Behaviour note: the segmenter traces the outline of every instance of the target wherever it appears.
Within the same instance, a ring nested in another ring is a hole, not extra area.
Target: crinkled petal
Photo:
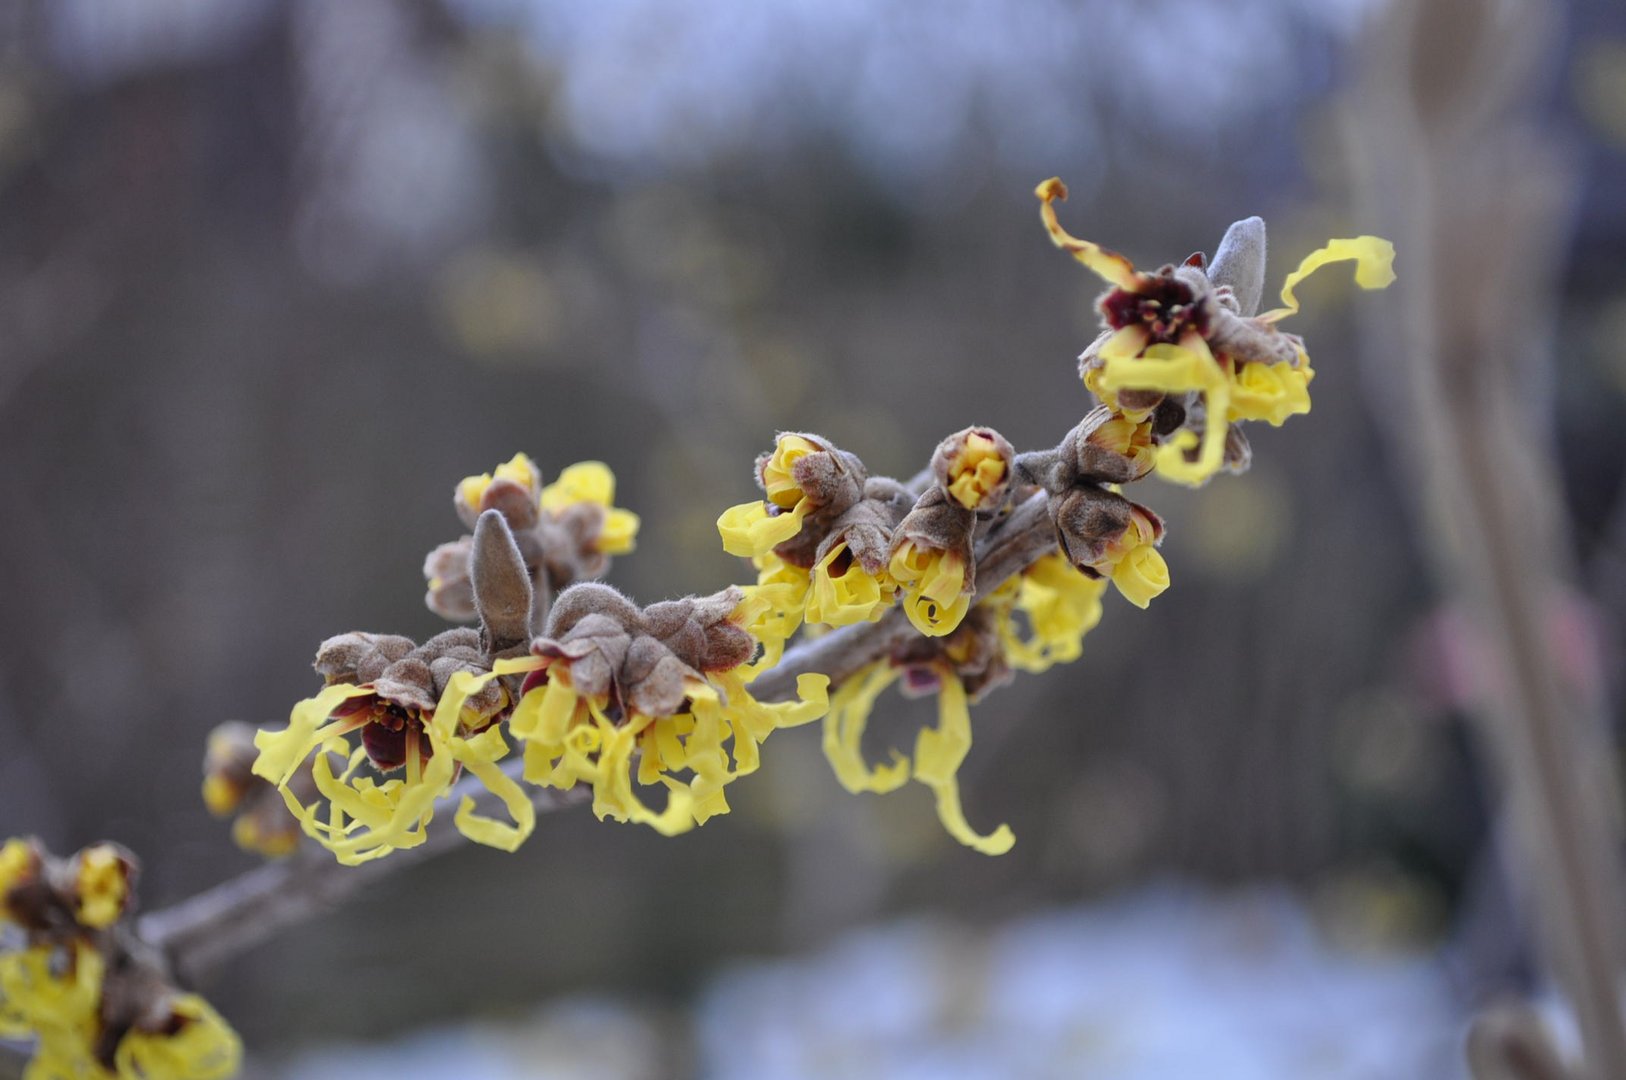
[[[298,702],[291,711],[289,727],[281,731],[258,731],[254,741],[259,753],[252,767],[253,774],[278,785],[285,785],[309,754],[323,739],[323,726],[337,706],[347,699],[372,692],[369,688],[350,684],[336,684],[327,687],[314,697]]]
[[[946,830],[959,842],[983,854],[998,855],[1009,851],[1014,843],[1014,834],[1007,825],[1002,824],[987,836],[978,835],[966,822],[960,802],[957,773],[972,744],[969,707],[963,685],[957,677],[948,674],[941,681],[939,692],[938,728],[921,730],[917,738],[915,757],[915,778],[934,790],[939,818]]]
[[[795,506],[785,513],[770,515],[763,500],[758,500],[733,506],[720,515],[717,524],[725,551],[736,556],[751,557],[766,555],[779,545],[795,537],[801,530],[803,521],[811,509],[809,501],[803,497]]]
[[[1365,235],[1353,238],[1330,240],[1325,246],[1310,253],[1286,279],[1281,294],[1283,306],[1260,317],[1267,322],[1273,322],[1299,311],[1299,302],[1293,292],[1297,285],[1320,268],[1331,263],[1352,260],[1356,262],[1355,279],[1358,286],[1368,290],[1385,288],[1395,280],[1393,265],[1395,251],[1392,242],[1375,236]]]
[[[847,681],[834,695],[824,721],[822,748],[839,782],[850,792],[887,793],[901,787],[909,779],[911,767],[908,757],[895,749],[892,764],[871,768],[865,763],[861,748],[862,738],[876,699],[899,676],[899,670],[884,661],[876,663]]]

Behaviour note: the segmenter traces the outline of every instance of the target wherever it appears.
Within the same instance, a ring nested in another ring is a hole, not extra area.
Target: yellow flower
[[[13,838],[7,840],[0,848],[0,924],[7,919],[6,897],[14,888],[37,877],[40,867],[39,856],[33,844],[23,839]]]
[[[1085,385],[1112,408],[1119,409],[1120,391],[1139,390],[1203,394],[1206,420],[1202,436],[1183,430],[1157,450],[1157,471],[1166,478],[1195,487],[1204,483],[1222,468],[1228,423],[1238,420],[1265,420],[1277,426],[1289,416],[1310,411],[1308,384],[1313,374],[1301,349],[1296,364],[1286,365],[1214,355],[1206,338],[1214,311],[1206,310],[1188,284],[1167,273],[1147,274],[1137,271],[1127,258],[1066,234],[1057,221],[1052,201],[1066,198],[1066,187],[1054,178],[1038,186],[1042,221],[1054,242],[1115,287],[1100,302],[1101,313],[1114,333],[1096,352],[1102,364],[1085,370]],[[1306,256],[1285,281],[1281,295],[1284,306],[1247,321],[1266,329],[1300,309],[1293,289],[1318,268],[1339,261],[1355,261],[1355,282],[1363,289],[1382,289],[1394,281],[1394,245],[1376,236],[1336,239]],[[1132,421],[1145,419],[1145,413],[1126,413]]]
[[[564,469],[556,480],[541,490],[540,503],[543,510],[555,516],[572,505],[585,504],[600,506],[606,513],[595,546],[606,555],[625,554],[633,550],[640,523],[639,517],[631,511],[614,507],[615,480],[613,472],[602,462],[591,461],[574,464]]]
[[[486,473],[465,478],[456,487],[456,499],[473,514],[478,515],[485,492],[496,479],[510,480],[534,493],[541,490],[541,473],[533,460],[523,453],[517,453],[513,458],[497,467],[494,473]]]
[[[1129,459],[1136,468],[1137,475],[1143,475],[1154,467],[1156,459],[1156,448],[1153,442],[1151,419],[1136,420],[1121,412],[1117,412],[1097,427],[1086,437],[1089,443]],[[1101,369],[1091,369],[1090,375],[1098,376]]]
[[[762,467],[762,482],[767,500],[782,509],[792,509],[804,495],[794,478],[794,464],[811,453],[821,452],[822,448],[804,437],[792,434],[783,434],[777,439],[775,449]]]
[[[1098,624],[1102,614],[1101,599],[1109,583],[1103,578],[1091,578],[1078,571],[1060,552],[1051,552],[1029,567],[1023,574],[1006,583],[1013,587],[1009,608],[1025,615],[1031,636],[1024,641],[1006,611],[1000,622],[1000,634],[1007,658],[1014,667],[1033,673],[1043,672],[1055,664],[1069,662],[1081,655],[1083,637]]]
[[[1152,599],[1167,589],[1170,583],[1167,565],[1155,546],[1159,538],[1157,528],[1138,507],[1131,511],[1130,523],[1116,542],[1111,545],[1102,561],[1093,565],[1094,569],[1106,575],[1129,602],[1144,609]]]
[[[880,619],[896,598],[897,586],[884,571],[879,577],[867,573],[841,541],[833,545],[827,555],[814,566],[806,612],[806,621],[836,627]]]
[[[83,925],[100,930],[111,925],[123,914],[129,899],[129,865],[116,849],[106,844],[86,848],[79,853],[75,879],[75,895],[77,903],[77,919]]]
[[[1278,427],[1290,416],[1310,412],[1308,386],[1314,375],[1306,360],[1302,365],[1250,363],[1241,364],[1232,377],[1228,417],[1232,421],[1264,421]]]
[[[912,625],[924,635],[934,637],[946,635],[959,626],[970,607],[972,596],[966,589],[967,569],[963,556],[958,553],[923,546],[912,539],[899,543],[890,561],[888,573],[904,591],[904,610]]]
[[[579,783],[593,787],[595,816],[650,826],[664,835],[677,835],[729,809],[724,792],[726,785],[760,767],[759,745],[772,731],[817,720],[828,708],[827,675],[802,675],[798,680],[798,700],[773,704],[757,702],[748,691],[744,666],[689,681],[684,707],[670,716],[653,717],[633,712],[618,720],[610,717],[608,696],[580,694],[572,684],[567,664],[555,662],[547,670],[547,682],[528,689],[510,720],[510,731],[525,743],[525,780],[546,787],[567,789]],[[637,752],[636,779],[640,786],[664,786],[668,792],[666,807],[658,812],[646,805],[635,790],[633,756]]]
[[[303,830],[333,852],[340,862],[351,866],[423,843],[437,800],[449,791],[460,767],[480,780],[504,805],[513,823],[500,822],[474,813],[472,797],[463,799],[453,823],[469,840],[506,850],[515,850],[534,828],[534,807],[516,783],[496,764],[509,750],[500,726],[465,706],[470,696],[498,676],[535,670],[541,662],[529,657],[498,661],[490,672],[477,675],[463,670],[450,677],[432,714],[400,716],[401,708],[379,698],[371,685],[334,684],[293,707],[288,729],[258,732],[254,740],[260,752],[252,771],[275,784]],[[380,782],[358,772],[369,759],[367,743],[352,750],[343,736],[379,722],[400,738],[400,761],[385,762],[405,775]],[[311,772],[318,792],[329,802],[329,820],[318,820],[319,804],[304,805],[288,786],[296,769],[315,751]],[[332,757],[344,762],[335,774]]]
[[[978,510],[1004,483],[1008,472],[1004,456],[995,440],[977,432],[971,432],[965,439],[958,453],[950,462],[947,489],[949,495],[965,509]]]
[[[48,1067],[55,1065],[62,1076],[105,1075],[92,1059],[92,1046],[98,1030],[105,962],[99,952],[80,940],[61,950],[42,945],[0,954],[0,1037],[38,1039],[34,1060],[25,1076],[53,1077]]]

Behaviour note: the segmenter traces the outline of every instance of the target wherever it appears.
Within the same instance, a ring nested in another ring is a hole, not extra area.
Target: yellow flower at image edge
[[[590,461],[575,464],[564,469],[556,480],[541,490],[541,508],[551,514],[557,514],[573,504],[592,504],[603,508],[606,516],[597,541],[598,549],[608,555],[626,554],[633,550],[641,520],[633,512],[613,506],[616,480],[611,469],[604,462]]]
[[[37,872],[37,856],[32,844],[22,839],[13,838],[0,845],[0,900],[13,888]],[[7,919],[4,904],[0,902],[0,923]]]

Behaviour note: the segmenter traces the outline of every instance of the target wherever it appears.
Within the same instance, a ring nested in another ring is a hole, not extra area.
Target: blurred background
[[[973,824],[1011,823],[1017,848],[988,860],[942,835],[925,788],[854,798],[836,785],[811,731],[776,736],[761,773],[733,789],[734,814],[675,841],[573,812],[547,816],[519,855],[465,850],[409,872],[245,957],[205,990],[248,1039],[253,1076],[1453,1076],[1467,1017],[1500,994],[1541,992],[1527,914],[1500,860],[1489,764],[1468,718],[1485,689],[1477,619],[1454,601],[1426,436],[1431,414],[1397,373],[1416,357],[1385,337],[1426,294],[1442,341],[1467,326],[1460,382],[1502,377],[1516,405],[1493,430],[1529,460],[1518,482],[1551,501],[1543,633],[1577,694],[1610,715],[1626,588],[1626,15],[1603,0],[1559,6],[1443,0],[1391,9],[1379,0],[821,2],[614,0],[11,0],[0,27],[0,835],[37,834],[59,852],[108,837],[141,854],[146,907],[173,902],[251,866],[197,795],[204,736],[221,719],[275,722],[318,685],[308,663],[320,639],[352,628],[426,637],[443,626],[422,604],[424,553],[459,534],[452,485],[525,450],[551,475],[577,459],[608,461],[644,529],[609,580],[645,601],[747,580],[716,538],[715,515],[751,495],[750,462],[780,428],[819,431],[885,474],[912,475],[944,433],[979,422],[1026,448],[1051,445],[1088,410],[1073,359],[1094,334],[1097,280],[1047,242],[1031,188],[1052,174],[1068,181],[1067,226],[1150,267],[1213,248],[1230,220],[1259,213],[1270,223],[1269,289],[1326,237],[1379,232],[1397,243],[1399,282],[1386,294],[1358,294],[1336,270],[1301,290],[1317,377],[1314,415],[1253,432],[1254,470],[1194,492],[1149,480],[1137,494],[1168,519],[1173,589],[1143,613],[1113,596],[1080,661],[994,693],[974,711],[976,743],[961,775]],[[890,696],[878,712],[877,746],[909,739],[930,711]]]

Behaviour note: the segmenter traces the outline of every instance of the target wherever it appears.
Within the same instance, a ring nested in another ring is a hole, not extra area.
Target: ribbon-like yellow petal
[[[838,780],[847,791],[886,793],[901,787],[909,779],[911,763],[900,751],[892,750],[893,763],[871,769],[863,760],[861,741],[876,698],[900,675],[900,670],[883,661],[871,665],[864,671],[848,680],[834,695],[824,721],[822,748]]]
[[[1298,284],[1323,266],[1337,262],[1352,260],[1356,261],[1355,280],[1357,285],[1368,290],[1385,288],[1395,280],[1393,265],[1396,250],[1390,241],[1372,235],[1363,235],[1355,238],[1335,239],[1305,257],[1296,269],[1286,277],[1281,294],[1283,307],[1271,311],[1260,317],[1267,322],[1274,322],[1299,311],[1299,302],[1294,293]]]
[[[983,854],[996,855],[1007,853],[1015,842],[1014,833],[1004,823],[986,836],[979,835],[969,826],[960,804],[957,773],[972,744],[968,701],[961,681],[954,674],[943,674],[939,691],[938,728],[921,730],[917,738],[915,757],[915,778],[933,789],[939,818],[945,828],[956,840]]]
[[[1110,283],[1122,288],[1133,288],[1137,279],[1137,274],[1132,263],[1126,257],[1093,243],[1073,237],[1060,226],[1052,202],[1067,199],[1067,188],[1059,178],[1051,178],[1036,186],[1035,194],[1041,201],[1041,218],[1048,233],[1057,247],[1072,254],[1074,258]]]

